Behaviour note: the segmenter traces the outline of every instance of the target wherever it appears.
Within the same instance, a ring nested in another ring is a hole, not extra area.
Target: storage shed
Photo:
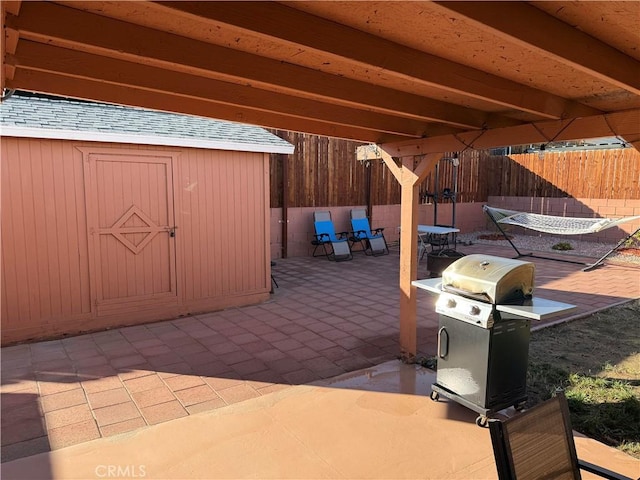
[[[1,122],[2,344],[153,321],[265,301],[270,293],[269,202],[269,153],[292,154],[294,146],[263,129],[247,125],[120,106],[40,96],[15,94],[0,105]]]

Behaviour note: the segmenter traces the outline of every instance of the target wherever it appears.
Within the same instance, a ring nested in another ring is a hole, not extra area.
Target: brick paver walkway
[[[56,340],[2,348],[2,462],[106,436],[110,436],[263,395],[291,385],[321,380],[396,358],[398,351],[398,251],[384,257],[369,258],[359,253],[351,262],[334,263],[322,258],[295,258],[278,261],[273,271],[279,287],[269,301],[263,304]],[[578,265],[536,259],[536,295],[575,304],[579,307],[571,316],[581,315],[640,296],[640,279],[637,268],[606,265],[591,272],[582,272]],[[433,310],[433,298],[425,293],[419,293],[418,350],[420,355],[433,355],[438,320]],[[462,248],[465,253],[485,253],[512,257],[511,249],[476,245]],[[421,262],[419,277],[426,277],[426,261]]]

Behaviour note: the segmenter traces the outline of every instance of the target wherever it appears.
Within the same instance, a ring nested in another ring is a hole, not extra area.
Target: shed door
[[[85,158],[89,175],[86,176],[87,186],[89,237],[93,248],[94,296],[97,315],[122,314],[134,310],[154,309],[177,304],[175,257],[175,239],[171,156],[147,156],[138,150],[125,153],[89,153]]]

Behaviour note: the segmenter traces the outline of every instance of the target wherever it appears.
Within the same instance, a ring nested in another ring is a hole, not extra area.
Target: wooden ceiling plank
[[[262,90],[257,88],[188,75],[178,72],[162,70],[154,67],[89,54],[58,47],[22,40],[19,45],[13,60],[17,67],[51,72],[81,78],[98,78],[106,82],[122,85],[128,85],[152,91],[174,92],[178,96],[208,99],[235,105],[245,105],[251,108],[285,114],[302,118],[313,118],[341,125],[359,127],[372,130],[376,129],[388,133],[417,138],[456,131],[450,128],[407,119],[354,109]]]
[[[568,24],[525,2],[509,2],[441,1],[436,3],[450,11],[463,16],[481,28],[489,29],[495,34],[529,48],[542,51],[563,63],[570,64],[575,69],[638,95],[640,91],[640,62]]]
[[[267,39],[296,45],[303,49],[312,49],[325,55],[329,58],[335,57],[348,60],[370,68],[380,69],[407,79],[506,107],[554,119],[595,114],[599,111],[570,100],[420,51],[394,43],[385,39],[296,10],[290,7],[272,2],[242,2],[240,9],[237,2],[163,2],[153,4],[158,8],[210,20],[263,36]]]
[[[69,77],[52,73],[18,68],[13,80],[8,81],[8,88],[19,89],[81,99],[140,107],[142,105],[147,108],[170,112],[194,115],[261,126],[299,132],[313,132],[318,135],[347,139],[360,138],[364,141],[374,142],[381,138],[388,140],[398,139],[398,136],[381,134],[375,131],[323,122],[292,117],[271,112],[263,112],[249,108],[212,101],[177,96],[170,93],[148,91],[130,86],[115,85],[94,80]],[[214,111],[216,116],[212,117]]]
[[[636,109],[565,120],[540,122],[512,127],[508,127],[483,131],[472,131],[456,134],[432,137],[425,139],[396,142],[378,145],[393,157],[401,157],[440,152],[463,151],[469,149],[485,149],[516,145],[542,143],[611,136],[618,136],[630,143],[636,142],[640,137],[640,109]]]
[[[301,95],[342,105],[420,120],[448,124],[462,129],[511,125],[521,123],[516,120],[482,112],[452,104],[298,66],[156,30],[49,3],[28,3],[19,17],[10,19],[11,30],[20,30],[21,38],[147,64],[192,74],[221,79],[243,84],[249,83],[260,88],[274,90],[294,95]]]

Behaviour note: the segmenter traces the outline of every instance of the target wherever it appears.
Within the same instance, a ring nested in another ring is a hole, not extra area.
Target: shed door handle
[[[449,336],[447,331],[445,327],[441,327],[438,332],[437,343],[437,347],[438,357],[444,359],[448,353]]]

